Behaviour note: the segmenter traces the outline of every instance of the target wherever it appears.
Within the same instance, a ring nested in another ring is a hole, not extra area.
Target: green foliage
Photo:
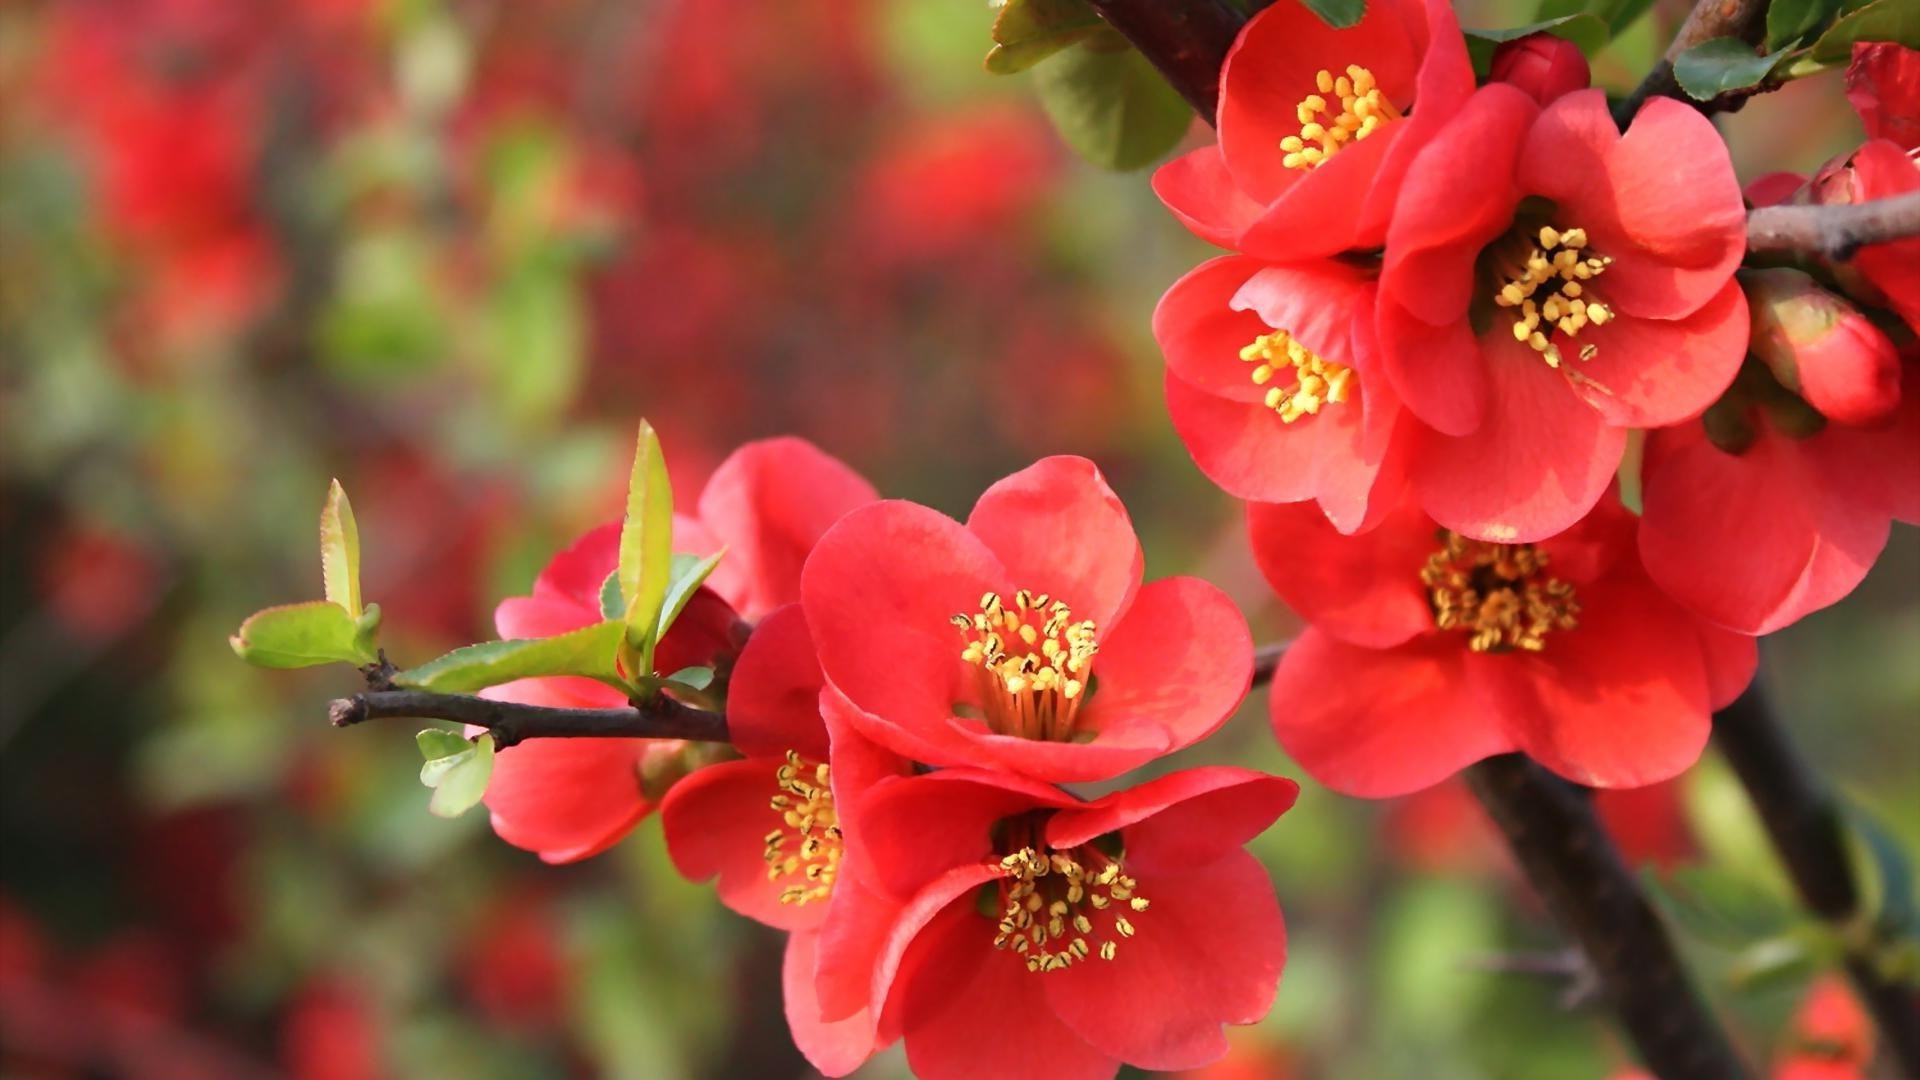
[[[1102,30],[1033,71],[1042,106],[1064,140],[1084,159],[1102,168],[1123,171],[1144,167],[1170,152],[1191,126],[1192,111],[1141,55],[1110,30]]]
[[[1765,44],[1768,51],[1774,51],[1794,44],[1828,23],[1840,11],[1840,0],[1775,0],[1767,7]]]
[[[638,674],[650,674],[653,649],[658,639],[661,610],[672,574],[672,531],[673,495],[659,439],[651,425],[644,420],[640,424],[619,545],[617,573],[625,606],[626,646],[637,656],[637,663],[629,667]]]
[[[430,812],[444,818],[458,817],[478,803],[484,795],[490,778],[495,752],[494,741],[490,733],[483,733],[471,741],[445,729],[431,728],[419,732],[415,737],[425,761],[420,770],[420,782],[434,791],[428,807]]]
[[[995,74],[1012,74],[1024,71],[1061,50],[1077,43],[1102,27],[1102,19],[1082,0],[1003,0],[992,27],[991,36],[995,44],[984,59],[985,70]]]
[[[1704,943],[1727,949],[1741,949],[1756,941],[1782,934],[1805,920],[1796,909],[1774,891],[1740,875],[1712,866],[1692,866],[1676,869],[1663,876],[1650,873],[1643,876],[1650,895],[1658,905],[1686,934]]]
[[[358,619],[362,612],[361,593],[359,579],[360,553],[357,527],[350,503],[338,479],[332,481],[320,520],[322,566],[325,598],[343,608],[349,616]]]
[[[1699,44],[1681,54],[1674,62],[1674,75],[1681,88],[1694,100],[1705,101],[1724,93],[1757,86],[1773,74],[1788,54],[1783,51],[1758,56],[1750,45],[1734,37],[1719,37]]]
[[[373,639],[381,618],[378,605],[369,605],[358,620],[339,604],[326,599],[266,608],[251,615],[229,639],[236,654],[251,665],[274,668],[300,668],[331,663],[370,664],[378,658]]]
[[[1824,64],[1842,63],[1848,59],[1855,42],[1894,42],[1909,48],[1920,49],[1920,5],[1910,0],[1874,0],[1849,11],[1836,21],[1812,46],[1811,59]]]
[[[1493,53],[1499,44],[1538,33],[1547,33],[1574,43],[1589,58],[1605,47],[1611,36],[1609,24],[1594,14],[1579,12],[1555,17],[1522,26],[1503,29],[1470,29],[1465,31],[1469,54],[1476,71],[1483,75],[1490,69]]]
[[[714,570],[726,553],[726,548],[704,558],[688,554],[676,554],[672,557],[669,581],[658,619],[655,640],[664,637],[668,629],[683,611],[693,596]]]
[[[664,678],[663,682],[695,691],[703,691],[711,685],[715,675],[714,668],[703,666],[690,666],[678,670]]]
[[[468,693],[524,678],[569,675],[593,678],[617,687],[624,687],[615,660],[623,635],[624,623],[610,620],[561,635],[544,638],[503,640],[467,646],[392,676],[396,685],[437,692]]]
[[[1343,29],[1356,25],[1364,16],[1366,7],[1365,0],[1303,0],[1304,5],[1329,26],[1336,29]]]

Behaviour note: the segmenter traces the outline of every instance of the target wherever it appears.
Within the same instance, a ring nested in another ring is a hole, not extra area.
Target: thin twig
[[[1747,215],[1748,251],[1810,251],[1837,261],[1849,260],[1861,246],[1912,237],[1920,236],[1920,192],[1910,192],[1897,196],[1860,203],[1839,205],[1787,205],[1756,208]]]
[[[1246,19],[1223,0],[1089,0],[1090,4],[1112,28],[1133,43],[1207,123],[1215,124],[1221,70],[1228,53]]]
[[[1686,99],[1674,76],[1674,61],[1687,50],[1714,38],[1733,37],[1749,43],[1757,43],[1764,29],[1767,0],[1698,0],[1662,58],[1641,83],[1614,109],[1614,119],[1624,128],[1648,99],[1658,95]]]
[[[1660,1077],[1698,1080],[1745,1077],[1748,1073],[1690,983],[1664,927],[1598,821],[1587,798],[1570,785],[1519,754],[1487,759],[1466,770],[1467,783],[1506,837],[1524,873],[1558,923],[1573,936],[1596,973],[1603,996],[1615,1011],[1645,1065]]]
[[[1252,685],[1258,687],[1271,681],[1279,663],[1290,642],[1282,641],[1259,646],[1255,652]]]
[[[634,707],[601,709],[536,706],[463,695],[411,690],[381,690],[335,700],[329,706],[329,722],[340,728],[375,719],[394,718],[439,719],[481,727],[491,731],[498,746],[507,747],[529,738],[604,737],[646,738],[725,742],[729,740],[725,716],[696,709],[662,695]]]
[[[1807,908],[1838,930],[1850,947],[1845,964],[1862,998],[1884,1036],[1889,1051],[1907,1077],[1920,1080],[1920,986],[1884,978],[1870,954],[1870,943],[1860,942],[1852,931],[1860,916],[1859,891],[1848,850],[1841,807],[1791,741],[1775,714],[1758,680],[1742,696],[1715,716],[1714,740],[1747,791],[1785,869]]]

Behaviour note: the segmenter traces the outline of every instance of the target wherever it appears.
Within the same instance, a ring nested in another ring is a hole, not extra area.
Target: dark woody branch
[[[1697,0],[1663,57],[1641,83],[1614,108],[1614,119],[1623,127],[1629,123],[1648,99],[1658,96],[1674,97],[1689,101],[1681,91],[1674,74],[1674,61],[1688,50],[1709,40],[1721,37],[1732,37],[1755,44],[1764,30],[1767,0]]]
[[[1748,251],[1810,251],[1840,262],[1851,258],[1862,246],[1920,236],[1920,192],[1912,192],[1889,198],[1844,205],[1793,205],[1756,208],[1747,215]]]
[[[677,739],[713,742],[730,741],[725,716],[690,707],[663,695],[631,707],[606,709],[550,707],[491,700],[474,696],[399,689],[373,690],[331,702],[328,716],[334,727],[347,727],[374,719],[406,718],[450,721],[488,729],[499,747],[508,747],[530,738],[607,737]]]
[[[1228,53],[1246,19],[1224,0],[1087,0],[1103,19],[1141,52],[1209,125],[1215,123],[1220,72]]]

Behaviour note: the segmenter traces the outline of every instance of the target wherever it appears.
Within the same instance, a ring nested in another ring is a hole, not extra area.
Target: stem
[[[1920,191],[1900,195],[1861,203],[1841,205],[1786,205],[1758,208],[1748,212],[1747,233],[1749,251],[1813,251],[1837,261],[1849,260],[1862,246],[1920,235]]]
[[[649,738],[725,742],[729,740],[725,715],[695,709],[663,695],[633,707],[602,709],[535,706],[464,695],[411,690],[375,690],[331,702],[328,719],[335,727],[347,727],[369,720],[391,718],[440,719],[481,727],[491,731],[498,746],[507,747],[529,738],[584,737]]]
[[[1282,641],[1259,646],[1255,651],[1252,679],[1252,686],[1256,687],[1269,683],[1272,679],[1279,662],[1290,642]]]
[[[1711,1080],[1749,1075],[1688,980],[1665,929],[1579,791],[1522,756],[1512,754],[1486,759],[1464,773],[1472,790],[1504,834],[1528,880],[1558,922],[1573,936],[1597,974],[1601,992],[1616,1012],[1645,1065],[1660,1077]]]
[[[1772,708],[1758,680],[1715,718],[1714,740],[1747,791],[1785,869],[1807,908],[1839,931],[1847,946],[1846,967],[1864,1002],[1885,1037],[1887,1048],[1906,1076],[1920,1080],[1920,988],[1888,980],[1880,974],[1869,948],[1853,931],[1860,914],[1859,893],[1848,851],[1841,807],[1791,741]]]
[[[1681,91],[1674,76],[1673,63],[1682,53],[1706,41],[1720,37],[1733,37],[1756,44],[1765,26],[1766,0],[1698,0],[1662,58],[1641,83],[1614,110],[1614,120],[1624,129],[1648,99],[1659,95],[1690,101]]]
[[[1156,68],[1207,123],[1215,124],[1221,70],[1227,55],[1246,19],[1222,0],[1089,0],[1090,4],[1109,25],[1135,46]]]

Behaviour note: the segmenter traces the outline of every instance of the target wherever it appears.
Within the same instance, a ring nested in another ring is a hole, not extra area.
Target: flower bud
[[[1888,416],[1900,401],[1900,361],[1894,343],[1852,304],[1819,286],[1809,275],[1789,268],[1745,271],[1740,276],[1749,300],[1751,321],[1750,351],[1767,365],[1781,385],[1799,395],[1823,415],[1837,423],[1859,426],[1871,424]]]
[[[1530,95],[1543,106],[1563,95],[1587,87],[1590,81],[1588,61],[1574,43],[1547,33],[1536,33],[1502,43],[1495,50],[1491,63],[1491,79],[1513,85]]]

